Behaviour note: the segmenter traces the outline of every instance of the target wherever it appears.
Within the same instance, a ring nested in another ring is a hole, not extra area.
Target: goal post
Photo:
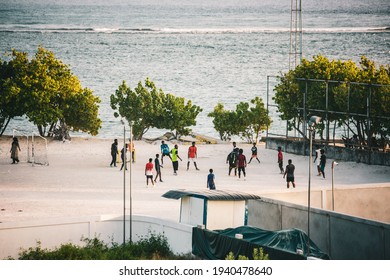
[[[47,139],[33,132],[32,131],[31,142],[31,148],[29,154],[30,161],[34,166],[34,164],[45,165],[49,165],[47,147]]]

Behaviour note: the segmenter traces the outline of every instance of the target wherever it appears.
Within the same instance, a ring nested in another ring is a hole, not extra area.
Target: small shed
[[[252,199],[260,199],[260,196],[242,192],[223,190],[171,190],[161,196],[171,199],[181,199],[180,216],[180,221],[178,222],[197,226],[201,226],[211,230],[229,228],[247,225],[247,212],[246,208],[247,200]]]

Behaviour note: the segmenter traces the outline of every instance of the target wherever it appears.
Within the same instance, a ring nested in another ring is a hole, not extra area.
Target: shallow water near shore
[[[0,49],[2,53],[15,48],[33,55],[40,44],[54,53],[58,58],[69,65],[84,87],[91,88],[102,101],[99,112],[104,124],[98,137],[105,138],[117,137],[123,133],[120,120],[114,117],[108,100],[124,79],[133,88],[148,76],[165,92],[189,99],[204,109],[198,117],[194,131],[201,134],[219,137],[207,115],[219,101],[228,109],[233,109],[241,101],[248,101],[258,95],[266,102],[267,75],[277,75],[288,70],[290,11],[290,0],[242,1],[233,0],[218,2],[202,0],[189,1],[185,0],[167,1],[109,1],[67,1],[63,4],[48,0],[32,1],[19,0],[2,4],[0,16]],[[302,4],[303,29],[303,57],[310,59],[315,55],[321,54],[331,59],[352,60],[358,62],[363,54],[378,64],[390,64],[390,3],[384,0],[365,1],[361,0],[344,1],[323,1],[317,0]],[[11,134],[14,128],[29,134],[37,128],[20,118],[11,121],[6,134]],[[273,114],[275,132],[283,133],[286,129],[277,125],[278,115]],[[161,131],[151,130],[149,136],[161,135]]]

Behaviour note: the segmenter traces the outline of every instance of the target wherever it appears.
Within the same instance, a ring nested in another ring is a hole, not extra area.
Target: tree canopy
[[[289,121],[290,129],[294,128],[302,135],[306,137],[304,130],[299,127],[312,115],[318,115],[323,119],[318,127],[321,137],[326,127],[326,140],[329,140],[329,123],[334,123],[335,127],[344,127],[358,137],[361,143],[366,143],[376,135],[383,139],[389,136],[390,130],[390,88],[390,65],[376,67],[375,63],[363,56],[359,65],[352,61],[328,60],[325,56],[318,55],[311,61],[304,59],[300,65],[281,76],[279,82],[275,87],[275,94],[274,99],[277,104],[281,119]]]
[[[184,98],[175,96],[169,93],[165,94],[162,89],[157,89],[154,83],[148,78],[146,78],[144,86],[140,80],[138,84],[133,90],[127,86],[125,80],[110,97],[112,110],[115,110],[114,116],[125,118],[128,122],[132,124],[134,138],[138,140],[142,138],[145,133],[152,127],[160,129],[168,129],[172,131],[176,131],[176,138],[180,135],[188,135],[192,130],[188,127],[196,125],[196,117],[202,110],[199,106],[193,105],[191,100],[185,102]]]
[[[236,105],[236,110],[225,110],[224,105],[219,103],[214,107],[214,111],[210,112],[208,116],[213,118],[214,127],[220,135],[220,139],[224,141],[230,140],[232,136],[238,136],[250,143],[251,142],[257,142],[260,132],[265,130],[271,123],[271,120],[268,115],[262,99],[257,97],[250,101],[250,104],[246,102],[241,102]]]
[[[12,118],[19,116],[25,116],[38,127],[40,135],[44,136],[52,134],[56,127],[60,127],[77,131],[81,131],[96,135],[101,125],[101,121],[98,117],[98,106],[100,99],[94,96],[91,90],[87,88],[82,88],[81,84],[77,77],[72,74],[68,66],[55,57],[53,53],[40,46],[31,61],[26,53],[14,50],[9,54],[7,60],[0,60],[0,91],[1,95],[0,104],[0,128],[2,128],[1,135]]]

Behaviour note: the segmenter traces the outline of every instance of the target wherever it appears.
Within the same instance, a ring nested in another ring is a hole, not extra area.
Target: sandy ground
[[[50,141],[48,145],[49,166],[32,165],[28,163],[10,164],[9,153],[11,142],[10,138],[0,137],[0,222],[35,220],[52,217],[74,217],[105,214],[123,214],[124,175],[119,170],[120,164],[116,167],[110,167],[110,147],[112,140],[92,138],[75,138],[70,142]],[[147,188],[144,172],[145,165],[150,157],[154,158],[156,153],[160,152],[160,141],[150,143],[135,141],[136,161],[132,166],[132,204],[133,214],[149,215],[179,221],[180,200],[164,199],[161,194],[173,189],[206,189],[206,180],[209,168],[214,168],[217,189],[234,190],[263,195],[268,192],[291,192],[307,190],[308,176],[308,157],[284,153],[284,166],[290,158],[296,166],[295,174],[297,189],[287,189],[285,181],[279,171],[276,151],[265,149],[264,144],[258,144],[260,163],[254,161],[248,165],[246,179],[228,176],[227,154],[232,150],[232,144],[198,144],[198,166],[201,170],[197,172],[192,164],[187,172],[186,169],[188,144],[179,143],[179,154],[183,160],[179,165],[178,175],[174,177],[171,161],[166,158],[162,172],[163,182]],[[338,187],[351,188],[362,186],[390,185],[390,167],[375,166],[350,162],[343,162],[338,165],[334,175]],[[331,189],[331,163],[332,159],[328,159],[326,170],[328,175],[326,179],[317,176],[314,163],[311,187]],[[130,171],[126,171],[125,179],[127,207],[130,195]],[[244,153],[249,161],[251,144],[238,143],[239,147],[244,149]],[[168,141],[169,147],[173,148],[173,143]]]

